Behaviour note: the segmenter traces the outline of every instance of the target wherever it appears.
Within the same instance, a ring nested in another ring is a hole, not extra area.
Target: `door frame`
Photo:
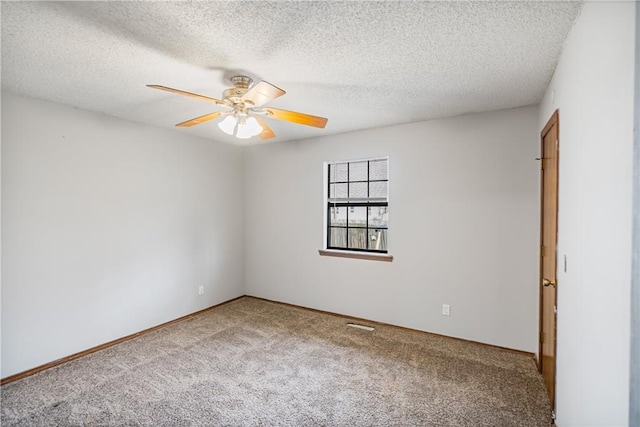
[[[539,290],[539,317],[538,346],[538,354],[537,363],[539,372],[542,374],[543,364],[542,356],[543,344],[541,337],[543,330],[543,263],[542,250],[543,236],[544,214],[544,174],[543,170],[544,142],[544,138],[551,127],[556,126],[556,135],[557,139],[556,148],[556,159],[555,163],[556,171],[556,238],[556,248],[553,249],[556,254],[556,265],[555,278],[556,284],[554,288],[556,310],[554,313],[554,358],[557,354],[557,324],[558,288],[557,271],[558,269],[557,250],[559,194],[559,163],[560,159],[559,140],[560,133],[559,114],[559,109],[556,109],[547,122],[540,134],[540,160],[541,164],[540,183],[540,208],[539,273],[539,278],[538,282]],[[553,385],[554,397],[551,401],[551,409],[555,414],[555,395],[557,372],[557,362],[554,369]]]

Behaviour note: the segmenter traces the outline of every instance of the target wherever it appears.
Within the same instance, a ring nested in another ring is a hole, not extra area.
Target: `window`
[[[328,164],[327,211],[327,249],[387,253],[388,237],[388,158],[346,162],[333,162]]]

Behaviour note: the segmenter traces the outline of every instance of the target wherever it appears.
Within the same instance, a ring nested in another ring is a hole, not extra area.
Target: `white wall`
[[[634,54],[634,2],[587,2],[567,41],[558,66],[540,108],[540,129],[557,107],[560,113],[559,226],[558,257],[568,257],[568,269],[565,274],[560,268],[558,279],[557,418],[558,426],[622,426],[628,424],[631,230]]]
[[[144,329],[244,294],[242,194],[243,186],[242,149],[59,105],[2,93],[2,378]],[[198,296],[198,286],[205,286],[205,295]]]
[[[534,160],[538,151],[537,107],[517,109],[402,125],[287,143],[248,147],[245,154],[245,205],[246,291],[251,295],[532,352],[537,351],[538,309],[539,163]],[[390,156],[390,253],[395,257],[392,263],[318,256],[318,252],[323,246],[323,162],[371,157]],[[451,305],[451,318],[440,315],[443,302]]]

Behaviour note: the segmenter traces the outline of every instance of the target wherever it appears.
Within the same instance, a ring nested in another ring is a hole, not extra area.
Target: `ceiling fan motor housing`
[[[252,82],[252,79],[246,76],[235,76],[230,79],[234,86],[235,87],[227,89],[223,92],[223,96],[225,100],[229,100],[235,104],[243,101],[241,99],[248,90]]]

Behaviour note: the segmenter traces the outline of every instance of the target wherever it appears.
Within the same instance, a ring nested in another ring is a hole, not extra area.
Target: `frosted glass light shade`
[[[246,125],[240,124],[239,123],[238,128],[238,129],[235,136],[240,139],[248,139],[252,137],[252,136],[249,132]]]
[[[234,116],[230,115],[225,118],[225,119],[218,123],[218,127],[224,132],[229,135],[233,135],[237,122],[236,118]]]
[[[246,126],[251,134],[251,136],[255,136],[261,133],[263,130],[262,126],[260,125],[254,117],[249,117],[246,121]]]
[[[263,128],[262,128],[254,117],[250,117],[238,123],[237,131],[236,133],[236,137],[242,139],[247,139],[253,136],[257,135],[262,132]]]

